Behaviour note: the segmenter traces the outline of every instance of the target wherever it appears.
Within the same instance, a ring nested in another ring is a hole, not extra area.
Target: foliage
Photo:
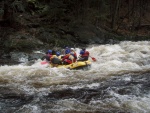
[[[140,38],[143,39],[149,39],[150,32],[149,31],[150,25],[149,16],[150,6],[149,8],[150,0],[2,0],[0,3],[0,44],[2,48],[18,49],[20,50],[26,48],[26,49],[35,48],[42,45],[35,41],[38,39],[52,47],[56,46],[73,45],[76,43],[82,43],[87,44],[90,42],[95,43],[91,41],[96,39],[98,43],[104,43],[100,40],[115,39],[120,41],[126,39],[123,35],[131,36],[131,40],[135,35],[136,39],[138,35],[147,35],[147,38]],[[31,40],[27,39],[12,39],[9,34],[15,34],[19,35],[19,33],[24,34],[29,34]],[[105,31],[109,31],[108,35]],[[40,29],[44,29],[41,32]],[[37,38],[34,41],[33,38]]]
[[[15,0],[11,5],[11,6],[15,12],[25,12],[25,7],[22,1]]]

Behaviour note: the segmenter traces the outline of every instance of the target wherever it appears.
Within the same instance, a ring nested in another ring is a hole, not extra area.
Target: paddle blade
[[[93,61],[96,61],[96,58],[92,57],[91,57]]]
[[[40,63],[43,65],[48,63],[49,62],[43,61]]]

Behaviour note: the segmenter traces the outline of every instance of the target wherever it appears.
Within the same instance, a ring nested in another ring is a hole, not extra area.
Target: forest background
[[[150,40],[150,0],[2,0],[0,3],[0,48],[1,46],[0,55],[2,55],[14,51],[29,51],[42,48],[48,49],[49,48],[56,48],[60,47],[62,48],[66,46],[72,47],[85,46],[89,44],[105,44],[107,43],[112,44],[120,42],[118,41],[129,40],[137,41],[140,40]]]

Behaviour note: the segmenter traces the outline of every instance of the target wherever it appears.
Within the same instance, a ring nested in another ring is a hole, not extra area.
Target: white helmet
[[[70,50],[74,51],[74,48],[70,48]]]

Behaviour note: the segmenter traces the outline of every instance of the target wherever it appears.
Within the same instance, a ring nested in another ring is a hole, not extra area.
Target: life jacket
[[[50,59],[52,56],[52,54],[47,53],[45,57],[47,61],[50,61]]]
[[[89,57],[89,52],[87,51],[85,51],[84,54],[81,55],[81,57]]]
[[[62,60],[62,56],[60,55],[61,56],[56,56],[61,60]]]
[[[52,57],[50,59],[50,63],[53,64],[60,64],[61,62],[61,61],[56,55],[52,55]]]
[[[76,62],[77,58],[77,56],[76,52],[73,51],[69,54],[74,57],[73,58],[72,60],[74,61],[72,62]]]
[[[52,62],[52,60],[58,56],[55,55],[51,55],[50,58],[51,63],[50,61],[51,64]]]
[[[63,58],[62,61],[64,61],[68,63],[69,64],[73,63],[72,62],[72,58],[71,60],[70,54],[66,54]]]
[[[55,55],[51,55],[50,60],[54,59],[52,58],[57,58],[57,56]]]

